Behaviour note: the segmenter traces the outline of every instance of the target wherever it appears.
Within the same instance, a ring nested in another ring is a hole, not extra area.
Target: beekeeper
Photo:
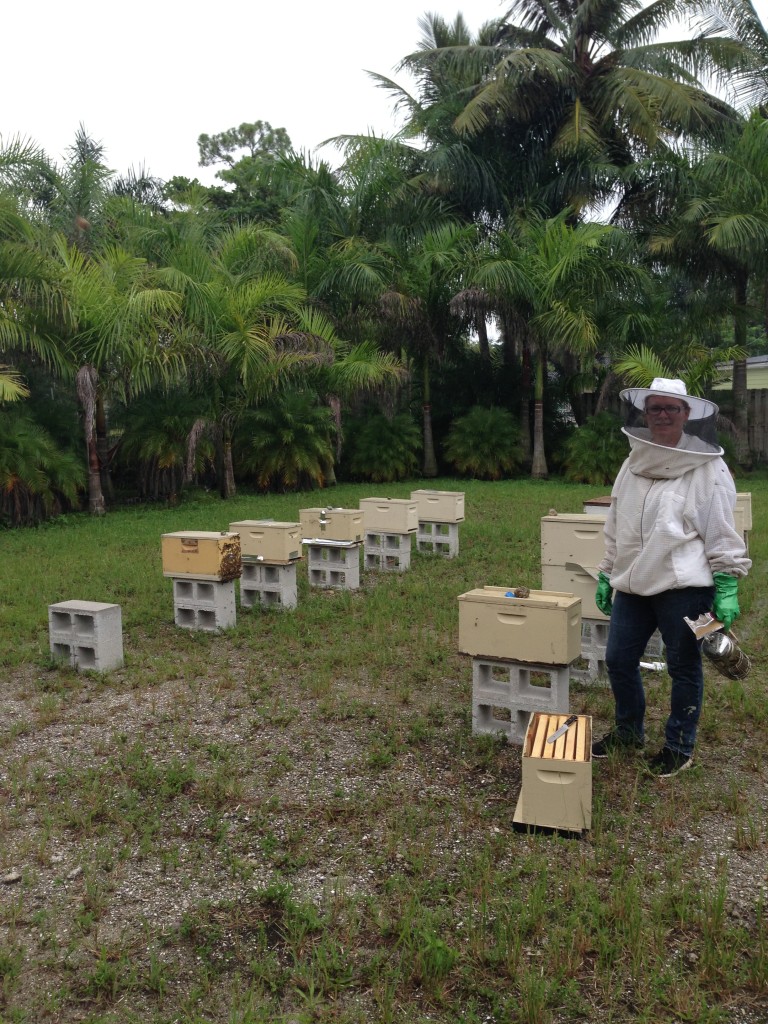
[[[710,610],[728,629],[739,614],[738,585],[751,566],[744,543],[734,524],[736,489],[716,436],[717,405],[705,399],[688,395],[683,380],[655,378],[649,388],[630,388],[620,392],[630,452],[614,482],[605,527],[605,557],[600,561],[596,605],[611,619],[605,659],[615,703],[615,724],[608,734],[593,744],[593,757],[606,757],[611,750],[641,748],[644,744],[645,695],[639,664],[651,635],[658,629],[665,644],[667,668],[672,680],[670,713],[665,727],[665,746],[647,762],[652,773],[666,779],[691,766],[703,698],[703,671],[699,643],[685,620]]]

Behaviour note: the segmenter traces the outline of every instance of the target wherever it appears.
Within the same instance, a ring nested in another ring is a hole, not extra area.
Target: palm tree
[[[25,409],[16,406],[11,410],[0,409],[0,516],[15,525],[35,523],[46,516],[65,509],[76,503],[83,480],[82,468],[76,456],[59,448],[45,429],[35,422]]]
[[[544,444],[544,403],[545,379],[550,358],[570,353],[587,358],[601,346],[626,338],[634,330],[643,328],[640,303],[631,301],[645,287],[646,275],[625,249],[626,238],[619,229],[597,224],[570,224],[568,211],[549,219],[536,216],[517,220],[481,249],[468,275],[472,283],[481,286],[496,302],[498,307],[514,312],[519,331],[535,355],[533,448],[531,475],[542,479],[548,475]]]
[[[588,206],[614,199],[622,169],[640,157],[673,151],[680,139],[711,139],[735,120],[734,110],[700,86],[697,75],[729,84],[755,74],[756,54],[744,43],[724,35],[700,35],[688,40],[655,42],[659,32],[691,13],[689,0],[656,0],[646,6],[641,0],[563,0],[555,5],[545,0],[514,0],[493,42],[442,48],[425,48],[405,59],[410,68],[474,83],[453,127],[468,139],[491,130],[522,176],[522,195],[534,188],[544,195],[552,212],[569,206],[577,214]]]
[[[763,285],[768,274],[768,121],[756,110],[741,129],[733,132],[723,146],[707,153],[692,165],[686,180],[678,177],[676,203],[679,212],[677,218],[657,227],[650,245],[656,254],[685,265],[691,275],[715,285],[719,279],[731,288],[731,314],[733,318],[733,344],[736,354],[733,365],[733,415],[737,436],[737,455],[743,465],[749,461],[746,389],[746,347],[752,283]]]

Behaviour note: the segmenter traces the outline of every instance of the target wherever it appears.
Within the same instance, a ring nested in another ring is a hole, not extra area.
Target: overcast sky
[[[165,180],[178,173],[210,183],[215,169],[198,168],[197,137],[202,133],[214,134],[244,122],[262,120],[286,129],[296,149],[313,150],[327,137],[368,132],[390,134],[395,128],[389,96],[370,81],[368,69],[410,83],[394,69],[402,57],[416,49],[420,34],[418,19],[427,10],[451,20],[462,10],[472,32],[510,7],[506,0],[386,0],[374,3],[369,0],[208,0],[137,0],[123,5],[97,0],[28,0],[3,5],[3,56],[0,65],[0,135],[5,142],[17,135],[37,143],[56,161],[61,163],[80,123],[106,148],[107,164],[120,173],[141,167]],[[765,24],[768,0],[755,0]],[[320,154],[335,162],[332,149]]]

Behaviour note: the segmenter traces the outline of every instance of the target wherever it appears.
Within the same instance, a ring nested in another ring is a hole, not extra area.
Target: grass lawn
[[[356,486],[296,495],[241,496],[228,503],[201,493],[174,508],[139,507],[111,512],[101,521],[75,515],[37,529],[0,533],[0,1024],[310,1024],[427,1024],[571,1024],[764,1024],[768,1017],[768,721],[765,572],[768,537],[768,479],[739,478],[736,488],[753,493],[752,574],[740,590],[743,616],[734,627],[754,665],[745,682],[726,681],[707,666],[707,690],[694,769],[662,783],[644,773],[641,758],[611,759],[593,765],[593,825],[584,839],[515,833],[511,825],[521,781],[521,748],[471,732],[471,659],[458,653],[458,594],[483,585],[540,587],[540,518],[551,510],[581,513],[584,500],[609,490],[550,481],[461,482],[454,480]],[[298,521],[300,508],[328,502],[351,509],[371,494],[404,497],[422,486],[466,492],[466,515],[455,560],[415,553],[406,573],[363,572],[358,592],[327,592],[309,587],[305,562],[299,563],[297,609],[238,609],[237,627],[220,635],[178,629],[173,622],[172,582],[161,574],[160,535],[177,530],[226,530],[230,522],[252,518]],[[125,667],[109,674],[77,673],[49,657],[47,606],[68,599],[114,602],[122,607]],[[605,685],[571,683],[571,710],[592,716],[597,734],[611,723],[613,701]],[[660,747],[670,695],[667,674],[647,674],[649,749]]]

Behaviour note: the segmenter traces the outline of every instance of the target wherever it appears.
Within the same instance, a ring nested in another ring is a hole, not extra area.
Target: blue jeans
[[[628,739],[644,740],[645,695],[639,665],[649,639],[658,627],[666,648],[667,669],[672,680],[671,711],[665,729],[666,747],[689,757],[693,752],[703,699],[703,672],[699,642],[684,620],[684,616],[694,619],[712,607],[714,587],[689,587],[646,597],[616,591],[614,595],[606,654],[606,664],[615,701],[615,718],[617,731]]]

